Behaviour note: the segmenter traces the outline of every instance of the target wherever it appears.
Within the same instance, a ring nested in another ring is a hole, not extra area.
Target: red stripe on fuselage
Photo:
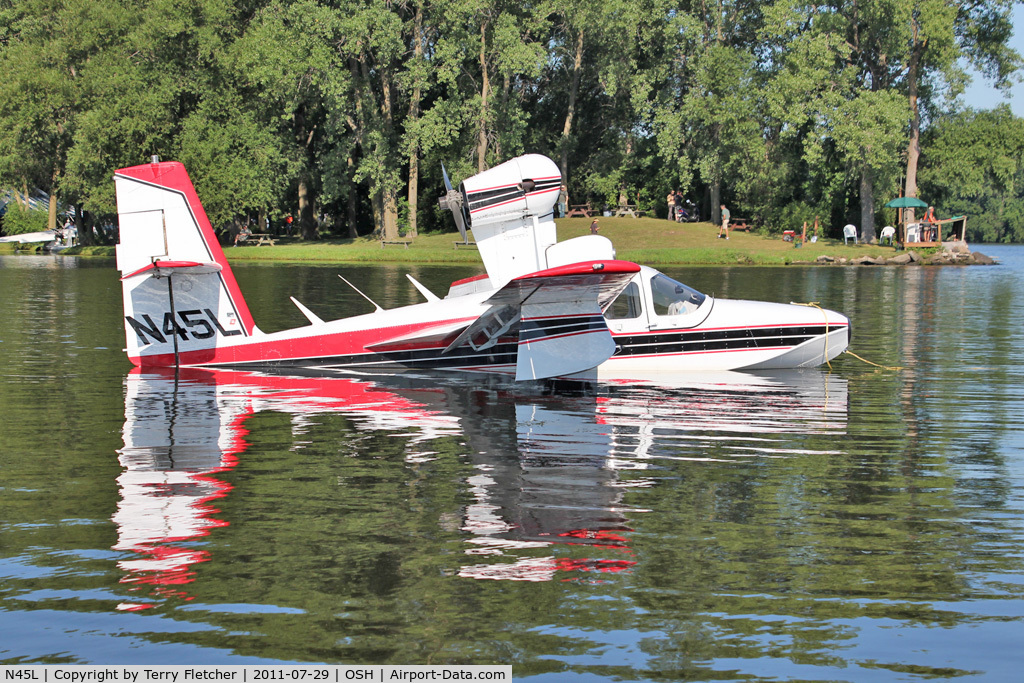
[[[489,275],[485,273],[479,275],[455,281],[451,283],[450,287],[454,287],[460,285],[482,280],[487,279]]]
[[[546,278],[579,275],[605,275],[626,273],[631,274],[640,272],[640,266],[632,262],[617,260],[602,260],[598,261],[587,261],[559,266],[530,273],[515,278],[512,282],[520,282]]]
[[[380,352],[368,350],[367,346],[438,326],[438,321],[425,321],[418,323],[379,328],[268,339],[261,342],[259,338],[208,349],[184,351],[179,354],[179,364],[184,365],[210,365],[308,360],[338,356],[369,354],[379,355]],[[162,353],[129,358],[134,364],[144,366],[173,366],[175,362],[174,353]],[[417,349],[445,348],[447,343],[435,341],[421,344]],[[476,318],[468,317],[447,322],[472,322]],[[272,337],[294,331],[267,336]]]

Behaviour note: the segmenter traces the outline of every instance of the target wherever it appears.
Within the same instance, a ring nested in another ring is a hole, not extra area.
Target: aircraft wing
[[[25,233],[4,237],[0,237],[0,242],[14,242],[25,243],[48,242],[58,239],[57,234],[53,231],[47,230],[37,232]]]
[[[577,263],[539,271],[515,278],[492,295],[486,302],[491,307],[448,345],[445,352],[466,344],[479,351],[493,345],[519,321],[519,331],[516,380],[539,379],[577,373],[596,367],[614,354],[615,345],[603,316],[603,310],[628,284],[640,268],[635,263],[609,260]]]

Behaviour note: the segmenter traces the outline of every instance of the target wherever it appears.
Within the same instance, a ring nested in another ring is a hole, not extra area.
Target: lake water
[[[963,268],[669,268],[669,274],[717,296],[822,303],[853,320],[853,351],[883,368],[844,355],[820,371],[766,375],[710,375],[662,385],[635,383],[568,392],[465,377],[265,378],[243,373],[185,373],[179,377],[134,375],[124,357],[119,281],[109,261],[52,257],[0,256],[0,663],[205,664],[265,662],[363,664],[511,664],[515,676],[540,681],[685,680],[1010,680],[1019,677],[1024,606],[1024,247],[981,247],[1001,265]],[[370,306],[335,277],[340,272],[384,306],[418,301],[401,267],[242,265],[235,270],[260,328],[270,331],[305,322],[286,297],[294,295],[323,318],[366,312]],[[414,275],[437,292],[477,268],[417,267]]]

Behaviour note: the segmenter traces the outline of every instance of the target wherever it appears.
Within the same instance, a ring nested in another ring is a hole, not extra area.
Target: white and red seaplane
[[[127,353],[133,364],[144,367],[196,366],[281,371],[301,370],[438,369],[513,374],[517,380],[569,377],[581,379],[629,378],[632,373],[800,368],[821,365],[846,350],[851,325],[845,316],[825,309],[787,304],[719,299],[701,293],[653,269],[616,259],[611,241],[593,234],[558,243],[552,210],[562,181],[556,165],[546,157],[528,154],[464,180],[458,189],[449,188],[441,206],[451,209],[464,238],[469,227],[480,252],[487,274],[453,283],[443,299],[408,276],[427,302],[326,322],[293,298],[310,325],[264,334],[255,323],[185,169],[179,162],[158,162],[117,170],[115,179],[120,228],[116,263],[122,275]]]

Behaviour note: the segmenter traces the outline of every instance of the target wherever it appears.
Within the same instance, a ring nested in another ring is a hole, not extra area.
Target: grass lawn
[[[708,223],[672,223],[666,220],[649,218],[600,217],[600,234],[612,239],[618,258],[654,266],[679,265],[725,265],[729,264],[774,265],[813,261],[820,255],[851,259],[866,255],[890,257],[898,253],[895,248],[888,246],[843,244],[842,240],[819,239],[817,243],[808,243],[799,248],[779,237],[767,237],[740,231],[731,231],[729,241],[717,239],[718,227]],[[459,238],[457,233],[419,235],[407,248],[399,245],[381,246],[380,241],[367,237],[352,239],[327,239],[316,242],[304,242],[294,238],[282,238],[273,246],[228,246],[224,248],[229,261],[354,262],[480,263],[480,255],[474,247],[454,247]],[[557,220],[559,241],[589,234],[590,218],[568,218]],[[65,250],[64,254],[113,255],[113,247],[88,247]]]
[[[898,253],[894,247],[873,245],[844,245],[842,240],[819,239],[816,243],[808,243],[797,248],[794,243],[782,240],[781,236],[767,237],[744,231],[730,231],[729,240],[717,239],[719,228],[711,223],[673,223],[666,220],[646,218],[600,218],[601,233],[613,241],[619,258],[647,265],[716,265],[739,264],[780,265],[795,262],[813,261],[822,254],[850,259],[865,255],[891,257]],[[572,218],[558,220],[559,238],[563,240],[589,233],[590,219]]]

